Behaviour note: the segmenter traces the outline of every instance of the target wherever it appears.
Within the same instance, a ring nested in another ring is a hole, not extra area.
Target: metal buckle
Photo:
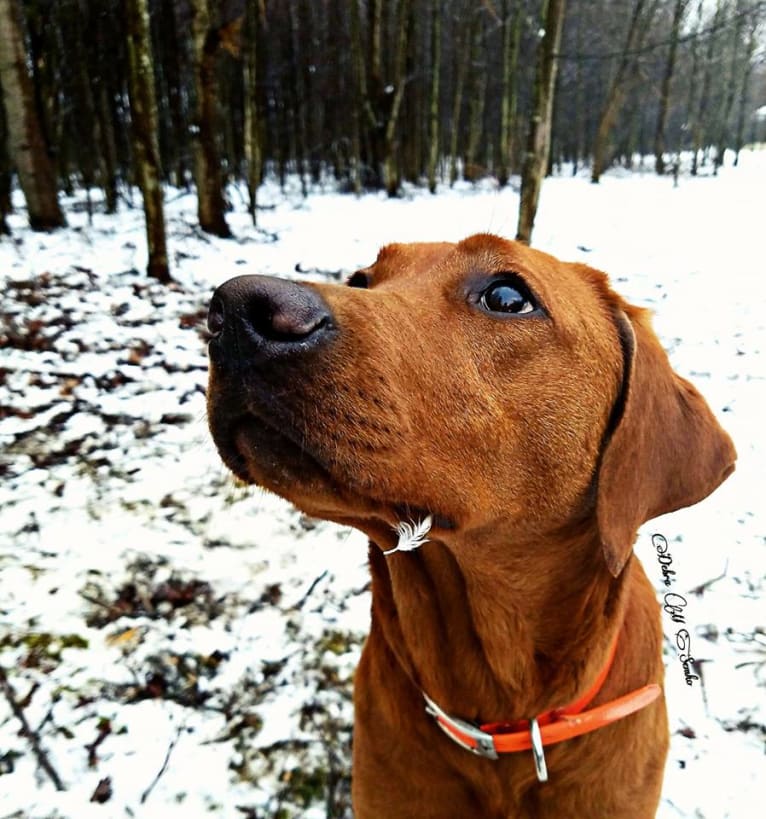
[[[548,781],[548,776],[544,753],[544,748],[539,725],[536,718],[530,719],[530,735],[531,739],[533,756],[538,780],[543,783]]]
[[[474,725],[446,713],[424,693],[423,695],[426,702],[426,712],[435,718],[438,726],[445,734],[457,744],[469,751],[484,758],[497,760],[498,756],[492,735],[482,731]],[[463,741],[446,727],[441,720],[453,726],[462,733],[466,735],[476,742],[475,748]]]

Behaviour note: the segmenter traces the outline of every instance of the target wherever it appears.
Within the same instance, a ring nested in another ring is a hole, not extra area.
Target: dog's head
[[[435,530],[470,532],[501,524],[520,534],[542,534],[591,517],[597,524],[610,570],[617,575],[628,558],[637,527],[649,518],[697,502],[711,492],[733,469],[735,450],[696,389],[673,372],[644,311],[628,305],[610,289],[604,274],[489,235],[477,235],[456,244],[389,245],[372,266],[352,274],[347,286],[302,284],[254,275],[234,278],[216,290],[210,309],[209,422],[221,456],[236,475],[280,494],[309,514],[353,525],[375,536],[403,519],[432,515]]]

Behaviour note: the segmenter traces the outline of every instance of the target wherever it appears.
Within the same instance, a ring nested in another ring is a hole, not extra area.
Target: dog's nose
[[[228,357],[271,358],[296,352],[304,352],[321,344],[328,339],[332,328],[332,314],[317,291],[303,284],[266,276],[246,275],[229,280],[216,290],[211,301],[208,316],[208,328],[212,336],[211,350],[215,347]]]

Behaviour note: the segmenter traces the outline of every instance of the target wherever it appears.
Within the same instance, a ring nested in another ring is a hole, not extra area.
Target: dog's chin
[[[297,443],[295,439],[255,415],[247,413],[233,419],[213,420],[211,426],[214,440],[224,463],[243,482],[259,485],[296,503],[296,495],[312,495],[338,494],[338,489],[329,472],[305,445]]]
[[[257,416],[248,413],[236,419],[211,423],[211,430],[221,458],[234,475],[245,483],[257,485],[282,497],[309,515],[356,527],[378,538],[382,531],[391,532],[400,521],[419,521],[431,516],[446,528],[454,528],[454,524],[424,506],[378,498],[366,489],[351,490],[357,483],[353,474],[334,474],[311,449],[308,441],[300,444],[284,430],[278,429]]]

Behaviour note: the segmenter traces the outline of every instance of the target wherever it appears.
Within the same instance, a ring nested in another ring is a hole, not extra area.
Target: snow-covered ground
[[[479,230],[514,235],[518,193],[487,184],[429,193],[414,190],[400,200],[315,190],[307,199],[264,185],[258,231],[249,224],[241,194],[232,190],[234,241],[205,237],[194,227],[194,197],[169,191],[167,206],[170,253],[177,285],[168,289],[146,280],[142,214],[126,207],[115,217],[96,213],[90,226],[79,199],[66,202],[70,230],[40,236],[25,229],[23,211],[10,219],[14,237],[0,241],[0,817],[301,817],[349,816],[350,679],[368,623],[366,546],[360,534],[308,519],[270,495],[235,484],[217,460],[205,426],[206,348],[199,330],[213,286],[243,271],[328,280],[370,263],[386,241],[458,239]],[[660,531],[670,544],[700,679],[687,687],[673,640],[677,626],[665,618],[668,699],[673,735],[660,817],[753,817],[763,815],[766,649],[763,596],[766,561],[763,413],[766,409],[764,204],[766,151],[743,153],[739,169],[726,168],[716,177],[657,178],[651,174],[611,172],[595,187],[586,178],[556,177],[545,182],[534,245],[608,271],[617,290],[656,311],[656,326],[678,371],[695,381],[739,447],[738,472],[698,507],[654,521],[641,531],[637,547],[660,598],[665,591],[650,536]]]

